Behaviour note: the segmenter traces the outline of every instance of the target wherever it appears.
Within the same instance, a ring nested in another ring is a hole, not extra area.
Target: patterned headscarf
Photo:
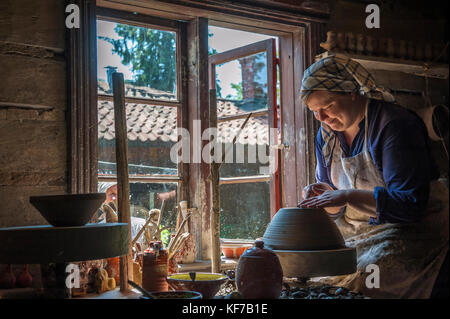
[[[380,86],[377,86],[373,77],[362,65],[346,56],[341,54],[335,54],[335,55],[324,58],[314,63],[306,70],[302,82],[301,93],[301,97],[305,105],[308,98],[313,91],[320,90],[335,92],[358,92],[362,95],[375,99],[383,100],[389,102],[394,102],[395,98],[389,91]],[[327,166],[330,166],[333,149],[335,144],[335,134],[326,124],[322,123],[322,138],[325,142],[322,150]]]
[[[382,87],[376,85],[373,77],[362,65],[346,56],[341,54],[335,54],[335,55],[324,58],[314,63],[306,70],[302,82],[301,93],[301,97],[304,103],[311,93],[316,90],[322,90],[336,92],[357,92],[370,98],[384,100],[388,102],[394,102],[395,100],[392,94],[387,90]]]

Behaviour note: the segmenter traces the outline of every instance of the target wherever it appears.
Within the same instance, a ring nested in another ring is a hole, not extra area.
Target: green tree
[[[234,96],[228,94],[226,98],[228,99],[232,99],[241,100],[243,99],[243,89],[242,82],[237,83],[239,84],[232,83],[230,84],[232,89],[233,89],[236,91],[236,95]]]
[[[175,92],[176,84],[176,40],[174,32],[163,31],[141,27],[137,27],[123,24],[117,24],[114,30],[120,38],[114,39],[107,37],[98,37],[114,45],[112,51],[121,57],[123,65],[130,65],[135,75],[134,84],[140,86],[146,86],[168,92]]]
[[[145,86],[168,92],[175,92],[176,84],[176,38],[174,32],[163,31],[122,24],[117,24],[114,30],[120,38],[116,39],[100,36],[99,38],[113,44],[112,52],[120,55],[123,65],[130,65],[135,77],[131,84],[141,86]],[[217,79],[217,95],[221,98],[221,87]],[[209,56],[218,52],[213,48],[209,48]],[[214,36],[210,32],[209,37]]]

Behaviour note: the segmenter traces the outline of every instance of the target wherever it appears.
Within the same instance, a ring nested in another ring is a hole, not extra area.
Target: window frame
[[[276,43],[275,39],[271,38],[229,50],[209,56],[209,81],[210,89],[216,89],[216,66],[225,63],[254,55],[260,53],[266,53],[267,71],[267,85],[268,91],[267,110],[261,110],[223,117],[217,117],[217,123],[230,121],[245,118],[252,112],[252,117],[264,115],[268,115],[268,128],[278,128],[277,109],[277,72],[278,60],[276,56]],[[219,182],[220,185],[229,184],[248,183],[269,182],[270,200],[270,219],[280,209],[280,196],[279,167],[277,167],[277,171],[272,174],[266,175],[248,176],[220,177]],[[279,152],[276,152],[276,163],[279,164],[280,160]],[[268,137],[270,142],[272,137]],[[274,147],[274,145],[269,145],[269,147]]]
[[[186,96],[185,87],[181,81],[185,76],[181,61],[181,57],[186,53],[184,51],[185,45],[182,44],[187,40],[183,36],[183,28],[180,22],[129,13],[106,8],[96,7],[96,21],[100,20],[124,24],[158,30],[176,32],[176,38],[176,101],[126,97],[124,97],[125,103],[133,103],[151,105],[157,105],[177,108],[177,128],[183,127],[183,123],[180,119],[184,117],[185,110],[183,100]],[[177,204],[184,198],[186,184],[184,182],[183,176],[186,171],[182,169],[182,164],[177,163],[177,175],[169,175],[147,174],[144,176],[137,176],[129,173],[128,179],[130,183],[172,183],[177,184]],[[113,174],[109,176],[101,176],[97,175],[98,182],[117,182],[117,174]],[[97,94],[97,103],[100,101],[113,101],[113,96]]]
[[[321,50],[319,44],[325,37],[329,14],[287,10],[282,5],[275,9],[267,9],[263,2],[257,1],[254,5],[236,4],[216,0],[212,0],[208,4],[191,0],[134,2],[126,0],[72,0],[80,9],[80,29],[67,29],[68,67],[68,193],[97,192],[97,144],[98,140],[97,117],[96,8],[114,9],[134,16],[147,15],[156,18],[176,20],[181,23],[181,30],[188,42],[182,44],[187,54],[183,56],[181,66],[187,76],[180,82],[185,89],[186,97],[181,99],[184,112],[178,119],[183,127],[192,129],[192,119],[202,119],[202,129],[208,127],[209,103],[207,60],[208,52],[208,24],[252,32],[271,34],[279,37],[280,52],[281,116],[281,126],[282,142],[289,144],[290,149],[283,151],[281,163],[282,207],[296,206],[301,196],[302,186],[314,181],[314,133],[318,126],[312,115],[307,113],[299,97],[302,75],[307,66],[314,62],[314,56]],[[179,193],[182,199],[189,200],[189,207],[196,207],[198,212],[193,218],[195,222],[194,232],[197,236],[198,259],[210,259],[210,235],[209,222],[211,194],[206,181],[209,175],[209,165],[204,163],[181,165],[179,172],[184,186]]]

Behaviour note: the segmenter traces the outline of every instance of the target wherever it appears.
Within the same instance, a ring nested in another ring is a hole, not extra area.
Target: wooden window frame
[[[181,58],[185,53],[182,48],[186,47],[180,44],[187,39],[181,37],[181,23],[169,20],[133,14],[112,9],[97,7],[96,10],[97,20],[107,21],[117,23],[121,23],[134,26],[173,32],[176,32],[176,74],[177,88],[176,101],[168,100],[168,101],[160,99],[133,98],[125,96],[125,103],[133,103],[151,105],[159,105],[167,107],[173,107],[177,108],[177,114],[184,113],[182,99],[187,94],[183,92],[184,88],[181,81],[184,76],[182,73]],[[129,175],[129,181],[132,182],[158,183],[162,182],[169,183],[177,183],[180,190],[183,186],[182,179],[180,175],[180,168],[181,164],[177,164],[177,175],[155,175],[147,174],[144,176]],[[102,95],[98,94],[97,101],[113,101],[113,95]],[[113,176],[98,176],[98,181],[113,181],[117,179]],[[177,115],[177,127],[182,127],[179,121]]]
[[[281,125],[282,143],[289,143],[289,150],[283,151],[281,163],[282,207],[296,206],[301,197],[302,187],[314,181],[314,133],[317,129],[318,125],[311,114],[307,112],[299,96],[303,72],[307,66],[314,62],[314,56],[321,50],[319,44],[325,39],[326,25],[329,17],[326,12],[319,13],[289,10],[282,5],[278,8],[268,8],[263,1],[255,1],[255,5],[238,4],[231,1],[210,0],[206,2],[193,0],[168,0],[164,1],[148,0],[73,0],[80,8],[80,29],[67,29],[68,67],[68,144],[69,166],[68,173],[68,193],[97,192],[97,115],[96,36],[96,6],[127,12],[136,16],[145,15],[184,22],[180,32],[186,36],[187,43],[183,44],[186,54],[181,60],[181,68],[187,72],[181,83],[187,95],[182,101],[182,108],[187,111],[178,119],[182,126],[192,131],[192,120],[197,119],[201,120],[201,129],[209,128],[209,102],[207,61],[208,53],[208,24],[246,31],[275,35],[279,37],[280,57],[279,65],[281,89]],[[184,187],[181,191],[181,198],[189,201],[189,206],[197,208],[194,231],[197,235],[198,259],[210,259],[210,234],[209,223],[211,195],[207,181],[210,169],[209,164],[182,164],[179,171]],[[202,146],[206,145],[208,141],[202,141]]]
[[[267,69],[267,85],[268,91],[267,110],[257,110],[257,111],[217,118],[217,122],[223,122],[230,121],[247,116],[251,113],[253,117],[268,115],[268,127],[271,128],[273,127],[278,128],[277,110],[277,92],[276,88],[277,80],[277,71],[278,61],[276,55],[276,41],[272,38],[264,40],[219,53],[209,56],[209,79],[210,89],[216,89],[216,66],[222,64],[260,53],[266,53]],[[280,209],[280,197],[279,166],[273,174],[263,176],[243,176],[231,177],[224,179],[222,176],[219,180],[219,185],[229,184],[264,182],[269,181],[270,203],[270,218]],[[276,162],[278,164],[280,160],[278,150],[275,156],[277,157]],[[269,141],[274,137],[269,136]],[[272,147],[269,142],[269,147]],[[278,144],[278,137],[276,141]]]

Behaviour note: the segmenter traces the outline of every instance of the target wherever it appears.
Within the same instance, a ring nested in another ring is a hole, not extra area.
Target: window
[[[97,20],[160,31],[165,31],[175,35],[175,66],[176,74],[173,86],[154,88],[154,80],[144,79],[139,85],[153,90],[131,89],[127,91],[127,108],[134,111],[160,107],[161,113],[176,110],[176,125],[193,131],[193,120],[201,120],[201,131],[209,127],[209,83],[215,83],[208,74],[208,25],[269,35],[278,38],[279,109],[276,114],[279,123],[275,123],[275,112],[254,109],[252,120],[256,123],[270,123],[271,127],[279,127],[278,144],[287,146],[280,153],[279,184],[273,176],[259,172],[259,167],[250,163],[240,166],[236,164],[230,172],[226,162],[221,172],[221,187],[223,192],[233,191],[245,207],[245,199],[255,195],[243,193],[243,188],[254,194],[270,194],[270,198],[263,196],[258,203],[262,218],[257,220],[268,221],[266,208],[270,205],[270,214],[275,214],[277,202],[284,206],[296,206],[301,196],[301,189],[314,179],[314,118],[304,110],[299,94],[303,72],[306,66],[312,63],[325,35],[327,18],[307,12],[293,12],[280,5],[280,11],[268,9],[265,4],[237,5],[226,1],[214,4],[185,1],[179,3],[156,1],[142,1],[137,5],[106,0],[75,0],[84,14],[80,15],[80,29],[67,29],[69,42],[68,78],[70,99],[68,104],[69,122],[69,193],[97,192],[99,183],[115,182],[114,150],[110,148],[114,132],[98,124],[102,115],[108,120],[109,104],[112,98],[108,91],[107,66],[117,67],[117,71],[121,72],[122,63],[101,65],[97,44]],[[182,199],[189,200],[189,206],[197,209],[194,226],[198,250],[198,259],[209,259],[211,251],[210,243],[211,231],[209,226],[211,207],[208,179],[210,165],[203,163],[195,163],[172,165],[164,161],[166,155],[158,150],[155,144],[171,132],[160,132],[146,140],[150,146],[130,160],[130,182],[141,188],[133,191],[141,198],[133,202],[133,206],[158,207],[158,198],[177,195],[174,205]],[[227,136],[226,132],[243,121],[248,111],[236,109],[228,114],[220,114],[219,120],[224,126],[223,137]],[[226,82],[217,72],[223,99],[234,99],[242,102],[238,85],[227,94]],[[133,129],[130,133],[129,150],[143,135]],[[223,53],[251,43],[241,43],[233,47],[229,45],[214,53]],[[274,186],[280,184],[280,198],[273,200]],[[103,88],[99,90],[97,72],[103,80]],[[255,237],[246,230],[242,230],[244,237]],[[224,202],[222,209],[230,211],[234,208],[224,207],[232,202]],[[259,54],[262,50],[242,56],[248,57]],[[216,64],[217,68],[224,67],[227,61]],[[147,134],[150,128],[144,127],[141,131]],[[266,39],[260,38],[250,42],[259,42]],[[139,216],[138,209],[134,209],[135,216]],[[149,156],[158,160],[148,161]],[[234,57],[235,63],[242,57]],[[137,77],[138,71],[130,72]],[[104,144],[99,148],[100,138]],[[247,138],[256,138],[250,134]]]
[[[221,206],[220,225],[220,237],[231,239],[255,239],[262,236],[273,213],[280,208],[278,167],[273,171],[268,170],[270,164],[277,165],[278,161],[278,152],[274,147],[279,138],[276,88],[277,84],[276,73],[275,37],[214,27],[210,27],[209,32],[210,51],[215,53],[209,56],[210,87],[216,90],[218,133],[219,142],[224,144],[223,151],[229,150],[229,160],[220,166],[220,202]],[[246,126],[240,131],[242,125],[251,112]],[[236,143],[232,146],[233,138],[239,134]]]
[[[116,184],[117,175],[116,166],[115,143],[114,108],[112,97],[112,72],[120,72],[124,74],[127,123],[129,180],[130,184],[130,211],[133,224],[143,224],[148,216],[149,210],[161,207],[163,199],[167,202],[162,217],[162,226],[168,227],[170,232],[175,231],[177,214],[178,191],[181,181],[177,163],[171,160],[170,150],[177,141],[178,116],[181,106],[179,78],[180,78],[179,57],[179,30],[162,26],[148,25],[131,21],[125,21],[112,17],[102,16],[97,19],[97,68],[98,120],[98,176],[99,190],[104,190]]]

